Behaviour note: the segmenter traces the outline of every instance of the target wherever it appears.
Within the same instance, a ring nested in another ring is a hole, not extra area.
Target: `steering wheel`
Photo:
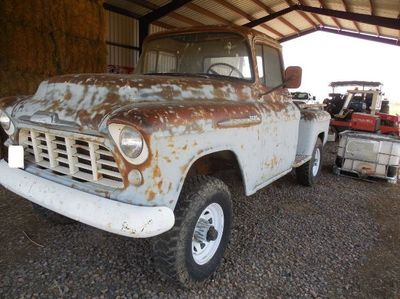
[[[229,64],[220,62],[221,63],[215,63],[211,65],[210,66],[207,70],[207,73],[219,75],[224,75],[219,73],[215,70],[213,70],[214,67],[219,66],[228,67],[230,70],[229,74],[226,76],[231,76],[232,73],[235,72],[240,76],[238,77],[244,79],[244,76],[240,70],[233,66]]]

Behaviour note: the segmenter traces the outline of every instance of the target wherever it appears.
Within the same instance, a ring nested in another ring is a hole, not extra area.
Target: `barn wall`
[[[106,35],[107,49],[108,50],[107,61],[108,72],[113,73],[123,73],[128,74],[133,73],[139,58],[139,21],[133,17],[110,11],[106,11],[106,16],[108,20],[108,26]],[[151,24],[149,28],[149,34],[165,31],[165,28]]]
[[[136,65],[139,58],[139,22],[137,19],[113,12],[109,11],[106,11],[106,15],[108,19],[108,27],[106,36],[108,54],[107,59],[108,71],[115,73],[132,73]]]
[[[104,72],[106,68],[107,49],[105,41],[106,19],[101,0],[54,0],[50,1],[44,0],[0,0],[0,97],[19,94],[32,94],[43,79],[59,74],[89,72]]]

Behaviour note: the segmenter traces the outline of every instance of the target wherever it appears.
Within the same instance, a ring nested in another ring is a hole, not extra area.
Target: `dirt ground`
[[[164,297],[178,298],[197,297],[238,297],[253,298],[257,296],[277,298],[299,297],[308,298],[326,297],[343,298],[400,298],[400,186],[386,183],[372,183],[333,175],[331,169],[335,156],[335,147],[331,144],[326,149],[320,182],[313,188],[306,188],[298,185],[293,175],[288,175],[250,197],[246,198],[238,180],[232,177],[228,184],[233,194],[235,219],[231,242],[221,266],[217,273],[199,289],[189,290],[181,288],[161,279],[153,264],[149,240],[137,240],[116,236],[78,223],[66,226],[53,225],[33,215],[29,202],[0,187],[0,298],[94,298],[113,298]]]

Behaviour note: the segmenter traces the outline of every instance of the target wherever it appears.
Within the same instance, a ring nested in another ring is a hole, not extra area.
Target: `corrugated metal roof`
[[[201,23],[209,25],[216,25],[221,23],[211,17],[207,16],[203,14],[193,10],[185,6],[182,7],[175,11],[176,12],[189,18]]]
[[[206,25],[215,24],[231,24],[241,25],[287,8],[292,5],[298,4],[311,7],[389,18],[399,26],[397,29],[363,23],[356,19],[348,20],[333,16],[328,16],[309,12],[295,11],[271,20],[254,28],[278,39],[286,39],[292,36],[298,36],[319,28],[328,28],[370,35],[396,40],[399,44],[400,34],[400,0],[193,0],[158,20],[162,23],[174,27],[184,27],[202,24]],[[106,2],[130,11],[140,16],[144,16],[158,8],[172,2],[171,0],[104,0]]]

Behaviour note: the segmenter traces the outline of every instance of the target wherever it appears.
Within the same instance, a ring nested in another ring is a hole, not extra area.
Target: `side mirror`
[[[316,97],[314,96],[312,97],[313,101],[316,101]]]
[[[302,74],[302,68],[298,66],[289,66],[285,71],[285,87],[290,88],[299,88],[301,84]]]

